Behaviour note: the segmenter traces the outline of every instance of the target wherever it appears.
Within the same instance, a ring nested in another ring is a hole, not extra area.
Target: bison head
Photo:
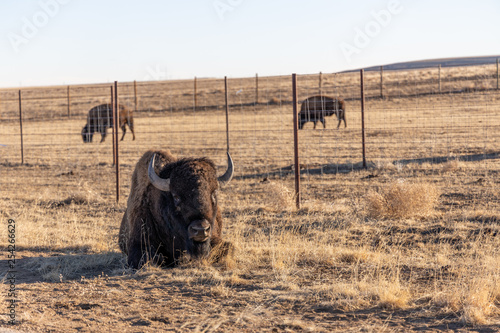
[[[88,124],[84,126],[81,133],[82,134],[82,138],[85,144],[86,143],[92,142],[93,134],[90,130],[89,132],[89,126]]]
[[[214,232],[220,234],[220,229],[216,232],[213,228],[221,228],[216,224],[217,215],[219,214],[217,196],[219,185],[228,183],[233,175],[233,162],[229,153],[227,153],[228,163],[226,172],[222,176],[217,177],[214,163],[207,158],[179,160],[166,167],[169,176],[165,179],[157,175],[154,168],[156,153],[151,159],[148,169],[148,176],[151,184],[163,193],[167,204],[163,207],[159,207],[163,221],[175,221],[175,226],[169,226],[178,230],[185,242],[183,247],[189,256],[196,258],[207,256],[211,248],[211,239]]]

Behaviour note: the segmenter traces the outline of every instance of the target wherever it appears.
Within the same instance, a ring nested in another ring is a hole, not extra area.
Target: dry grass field
[[[117,246],[118,230],[130,188],[130,178],[136,162],[148,148],[169,149],[178,156],[209,156],[224,171],[226,141],[223,81],[217,80],[198,80],[197,109],[193,109],[192,82],[140,83],[135,142],[128,133],[120,144],[120,200],[116,203],[110,134],[104,143],[83,144],[80,132],[90,106],[108,101],[109,85],[72,87],[71,117],[67,118],[66,87],[27,90],[23,104],[24,164],[20,163],[20,140],[15,89],[0,91],[0,187],[0,246],[1,250],[0,327],[29,332],[235,332],[400,332],[417,331],[500,332],[500,95],[489,66],[443,70],[442,94],[438,94],[434,69],[385,73],[385,99],[379,98],[378,73],[367,73],[366,132],[367,169],[361,168],[361,125],[358,73],[323,75],[322,90],[329,94],[343,96],[347,101],[347,128],[336,129],[336,120],[328,117],[326,130],[308,123],[300,133],[302,208],[295,208],[293,169],[293,143],[290,77],[261,78],[259,101],[255,106],[254,79],[230,79],[230,148],[236,167],[235,179],[220,192],[224,223],[223,237],[237,245],[235,256],[222,263],[196,262],[168,270],[149,266],[133,273]],[[7,273],[8,218],[16,221],[16,254],[17,324],[10,327],[7,312],[9,283]],[[318,76],[299,76],[299,98],[318,93]],[[134,106],[133,85],[121,84],[121,102]]]

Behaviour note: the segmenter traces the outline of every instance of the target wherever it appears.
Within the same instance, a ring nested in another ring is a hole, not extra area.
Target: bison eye
[[[178,206],[180,204],[181,200],[179,196],[174,194],[172,195],[174,202],[175,206]]]

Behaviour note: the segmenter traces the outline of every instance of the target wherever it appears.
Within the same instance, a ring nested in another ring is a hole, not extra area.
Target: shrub
[[[427,183],[419,183],[415,184],[409,183],[403,180],[399,180],[389,184],[387,186],[376,191],[371,190],[366,194],[367,210],[368,216],[374,218],[407,218],[417,216],[427,216],[431,214],[440,194],[435,185]]]

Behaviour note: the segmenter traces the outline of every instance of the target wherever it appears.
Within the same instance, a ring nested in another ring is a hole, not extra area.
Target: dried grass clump
[[[413,184],[400,180],[390,184],[386,187],[379,190],[378,192],[370,190],[366,195],[367,211],[368,216],[374,218],[406,218],[420,216],[420,217],[429,216],[433,211],[434,206],[437,204],[439,193],[435,185],[427,183],[423,183]]]
[[[470,281],[464,281],[464,285],[452,286],[448,289],[435,295],[431,298],[431,304],[445,311],[453,312],[455,314],[459,315],[459,321],[466,325],[484,325],[489,324],[492,317],[497,317],[500,313],[500,309],[498,306],[500,303],[500,280],[490,276],[486,278],[474,278]]]
[[[405,309],[408,305],[411,299],[411,294],[408,289],[400,285],[399,281],[390,281],[392,282],[381,280],[380,285],[377,289],[377,293],[379,300],[379,305],[384,308],[392,310],[401,309]]]
[[[268,102],[268,104],[273,105],[278,105],[282,103],[282,100],[281,99],[276,97],[272,97]]]
[[[467,287],[466,292],[462,290],[457,294],[461,294],[461,315],[460,319],[463,323],[475,325],[484,325],[489,323],[489,318],[498,316],[500,313],[500,309],[498,306],[500,303],[500,280],[495,276],[498,272],[498,269],[493,272],[494,276],[473,278],[473,280],[466,284]]]
[[[442,171],[448,173],[457,171],[461,169],[463,165],[463,163],[457,159],[452,159],[442,164]]]
[[[275,212],[288,211],[295,209],[295,197],[294,192],[287,187],[283,184],[278,182],[269,182],[269,183],[266,189],[267,195],[267,208]]]

